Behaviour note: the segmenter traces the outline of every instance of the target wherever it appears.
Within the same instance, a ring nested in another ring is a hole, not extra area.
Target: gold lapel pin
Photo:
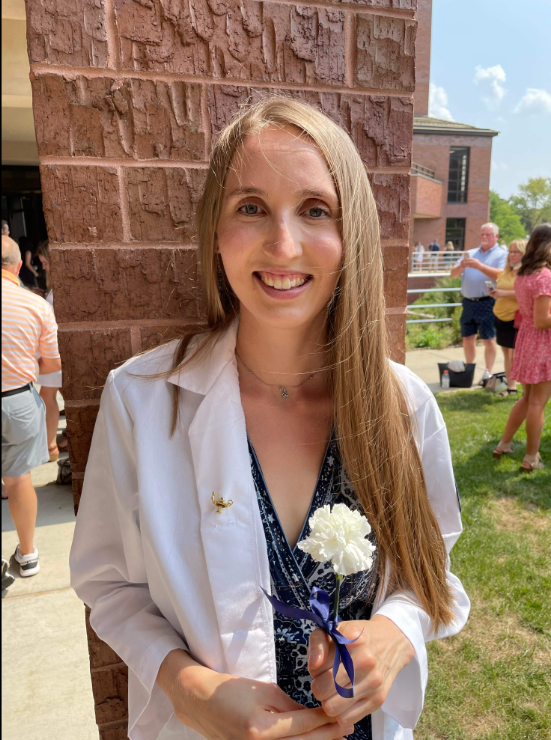
[[[211,498],[212,502],[217,508],[217,513],[221,513],[222,510],[229,507],[233,505],[233,499],[226,502],[224,498],[222,497],[217,500],[215,497],[215,492],[213,492]]]

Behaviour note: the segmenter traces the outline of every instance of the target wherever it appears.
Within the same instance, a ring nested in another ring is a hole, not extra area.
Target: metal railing
[[[410,259],[410,273],[431,273],[451,270],[455,263],[467,253],[466,251],[450,251],[442,250],[438,252],[430,252],[426,246],[423,252],[412,252]],[[450,274],[446,271],[445,275]]]
[[[467,252],[459,251],[450,251],[412,253],[410,272],[407,279],[429,277],[434,278],[449,277],[451,269],[460,258],[464,256]],[[421,304],[407,307],[407,314],[420,315],[419,309],[457,307],[463,304],[459,303],[443,303]],[[415,294],[445,292],[459,293],[462,288],[458,287],[438,288],[407,288],[407,294]],[[452,322],[452,317],[438,318],[426,314],[421,318],[407,319],[405,324],[436,323]]]
[[[416,163],[412,163],[410,173],[413,175],[417,174],[426,176],[432,179],[436,180],[435,171],[429,168],[420,165]]]

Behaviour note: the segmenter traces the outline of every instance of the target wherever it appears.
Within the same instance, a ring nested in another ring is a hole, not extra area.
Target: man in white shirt
[[[476,338],[479,333],[485,347],[485,369],[483,379],[490,378],[497,351],[493,309],[495,301],[489,294],[486,284],[487,279],[494,281],[505,267],[508,254],[498,245],[499,227],[495,224],[490,222],[483,225],[480,232],[480,244],[478,248],[469,250],[465,257],[457,261],[450,274],[452,278],[461,277],[462,281],[461,288],[463,309],[461,317],[461,329],[466,363],[474,363],[476,355]]]

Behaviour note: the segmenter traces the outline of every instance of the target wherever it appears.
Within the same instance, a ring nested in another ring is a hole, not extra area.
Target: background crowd
[[[472,364],[475,360],[477,335],[482,340],[485,350],[485,368],[482,383],[491,378],[498,345],[503,350],[507,388],[501,395],[517,394],[517,381],[522,384],[523,394],[513,407],[502,438],[494,452],[495,459],[513,451],[512,440],[522,423],[526,423],[527,447],[521,470],[526,472],[545,467],[539,452],[546,404],[551,396],[551,224],[545,223],[535,227],[528,241],[519,238],[510,242],[506,252],[498,242],[499,229],[495,223],[486,223],[480,231],[480,247],[468,251],[452,268],[451,277],[461,277],[462,308],[461,327],[466,364]]]
[[[67,439],[56,441],[60,413],[56,395],[62,386],[61,363],[58,347],[57,328],[53,310],[53,300],[49,276],[49,256],[47,243],[43,243],[33,252],[23,237],[19,245],[10,237],[8,224],[2,221],[2,497],[7,498],[19,541],[11,560],[22,578],[32,576],[40,571],[39,554],[33,543],[37,512],[37,497],[31,478],[31,471],[40,464],[59,459],[60,448],[66,449]],[[2,590],[10,586],[14,579],[8,569],[8,562],[2,557]],[[40,386],[40,393],[36,392],[35,385]]]

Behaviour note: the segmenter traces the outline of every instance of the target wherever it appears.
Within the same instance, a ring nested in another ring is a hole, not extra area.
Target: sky
[[[551,176],[551,57],[550,52],[551,0],[433,0],[431,68],[431,90],[430,115],[499,131],[499,135],[493,139],[491,186],[501,197],[508,198],[517,192],[518,185],[531,177]]]

